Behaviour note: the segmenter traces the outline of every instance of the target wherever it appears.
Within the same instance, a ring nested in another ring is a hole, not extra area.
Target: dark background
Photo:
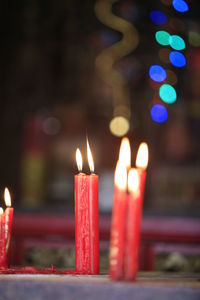
[[[19,210],[73,210],[73,176],[76,172],[75,151],[78,146],[85,153],[85,137],[87,131],[94,156],[95,170],[100,176],[100,211],[110,211],[112,203],[112,188],[113,174],[119,151],[120,138],[113,136],[109,129],[109,123],[112,118],[112,92],[95,71],[95,59],[100,52],[118,41],[122,38],[121,34],[102,24],[96,17],[94,11],[95,1],[18,1],[1,2],[0,15],[1,40],[0,55],[0,97],[1,101],[0,120],[1,153],[0,158],[0,189],[2,193],[5,186],[9,187],[12,193],[14,206]],[[189,44],[189,32],[194,31],[200,33],[199,19],[200,1],[188,1],[191,10],[184,14],[177,13],[170,5],[166,5],[170,1],[123,1],[113,3],[113,13],[134,24],[139,33],[139,46],[129,55],[117,62],[116,66],[124,75],[131,93],[131,122],[128,134],[132,147],[132,163],[134,164],[136,152],[139,144],[143,140],[147,141],[150,151],[150,158],[145,199],[145,212],[151,214],[199,216],[200,180],[200,145],[199,141],[200,117],[200,48]],[[156,88],[149,80],[148,71],[150,64],[161,64],[175,72],[178,79],[176,87],[178,97],[176,103],[168,107],[169,119],[163,124],[157,124],[151,119],[150,111],[153,101],[161,101],[154,98]],[[161,28],[183,37],[186,43],[186,49],[187,67],[179,70],[167,63],[160,62],[159,52],[162,47],[155,42],[154,33]],[[167,14],[168,21],[163,28],[153,24],[149,16],[151,9],[161,10]],[[85,171],[88,165],[85,158]]]

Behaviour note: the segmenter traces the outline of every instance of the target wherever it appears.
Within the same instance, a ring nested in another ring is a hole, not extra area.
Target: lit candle
[[[79,149],[77,149],[76,154],[76,158],[79,174],[75,175],[75,261],[76,271],[85,274],[99,274],[99,224],[98,201],[98,176],[94,172],[94,164],[92,155],[88,141],[87,142],[87,148],[88,160],[91,173],[92,174],[88,175],[82,172],[82,157],[81,153]]]
[[[140,236],[140,232],[142,212],[144,194],[146,174],[146,170],[148,163],[148,147],[146,143],[141,143],[137,154],[136,161],[136,169],[130,169],[128,176],[128,190],[129,194],[128,199],[127,229],[126,241],[125,260],[125,279],[130,280],[135,280],[137,275],[138,269],[138,261],[139,257],[138,252],[139,252]]]
[[[2,208],[0,206],[0,268],[5,268],[7,267],[6,258],[6,248],[5,231],[5,214]]]
[[[5,231],[6,245],[6,249],[7,253],[9,253],[10,247],[11,235],[12,227],[13,213],[14,209],[11,206],[11,198],[10,193],[7,187],[6,187],[4,191],[4,199],[7,209],[6,207],[5,214]]]
[[[109,272],[111,279],[115,280],[119,280],[123,279],[124,273],[124,250],[125,244],[126,222],[127,198],[127,192],[126,194],[127,186],[127,172],[126,167],[122,162],[118,161],[116,168],[114,180],[114,193],[113,206],[112,217],[111,232],[110,243],[109,266]]]
[[[121,142],[119,154],[119,159],[116,168],[114,180],[114,193],[113,204],[112,219],[111,230],[110,247],[109,268],[109,272],[111,279],[115,280],[119,280],[123,278],[124,274],[124,255],[126,236],[126,224],[127,202],[127,189],[128,171],[131,165],[131,152],[129,139],[126,137],[124,137]]]
[[[139,237],[140,233],[141,205],[141,201],[139,185],[139,175],[137,169],[130,169],[128,176],[128,199],[127,222],[126,234],[125,267],[125,280],[135,280],[137,275],[138,267],[138,260],[139,242],[140,238]]]

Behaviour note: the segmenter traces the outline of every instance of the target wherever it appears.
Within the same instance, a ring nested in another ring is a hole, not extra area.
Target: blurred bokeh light
[[[166,72],[164,68],[162,66],[158,65],[152,65],[149,69],[149,75],[151,79],[157,82],[161,82],[165,80],[166,78]]]
[[[160,87],[159,92],[160,97],[165,103],[170,104],[171,104],[175,102],[177,97],[176,94],[176,90],[169,84],[164,84]]]
[[[171,53],[170,51],[169,58],[169,59],[172,65],[179,68],[185,67],[186,63],[186,59],[183,53],[181,53],[177,51],[172,51]]]
[[[172,3],[173,6],[175,10],[181,13],[187,12],[189,9],[187,2],[183,0],[173,0]]]
[[[150,17],[153,22],[157,25],[159,25],[163,24],[167,22],[167,18],[165,14],[163,12],[156,10],[150,12]]]
[[[156,104],[152,106],[151,111],[151,116],[152,120],[158,123],[162,123],[166,122],[168,118],[168,114],[167,109],[162,105],[160,104]]]

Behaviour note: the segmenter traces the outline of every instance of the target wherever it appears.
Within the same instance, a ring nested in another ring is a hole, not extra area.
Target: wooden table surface
[[[200,300],[200,274],[193,274],[189,275],[183,274],[144,273],[140,273],[136,282],[111,282],[107,275],[92,276],[52,275],[29,275],[25,274],[9,275],[0,275],[0,300],[18,300],[16,299],[39,300],[45,299],[52,300],[59,300],[64,299],[77,300],[75,299],[84,300],[86,299],[103,300],[121,299],[126,300],[132,299],[143,300]]]

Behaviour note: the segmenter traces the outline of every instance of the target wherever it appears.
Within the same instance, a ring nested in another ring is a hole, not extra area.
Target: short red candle
[[[87,175],[83,173],[79,173],[78,175],[75,175],[75,261],[76,271],[85,274],[99,274],[99,223],[98,200],[98,176],[94,173]],[[82,171],[82,159],[79,148],[77,150],[77,159],[78,169]],[[81,163],[78,163],[78,156],[80,160],[81,158]],[[92,170],[93,173],[93,167]]]
[[[111,227],[110,247],[109,264],[109,274],[112,280],[119,280],[123,279],[124,273],[124,257],[125,245],[126,223],[127,201],[127,195],[126,191],[127,185],[127,174],[126,167],[118,161],[115,173],[115,186],[113,202],[112,222]]]
[[[6,247],[5,230],[5,213],[4,213],[2,208],[0,208],[0,268],[5,268],[7,267],[6,258]]]

